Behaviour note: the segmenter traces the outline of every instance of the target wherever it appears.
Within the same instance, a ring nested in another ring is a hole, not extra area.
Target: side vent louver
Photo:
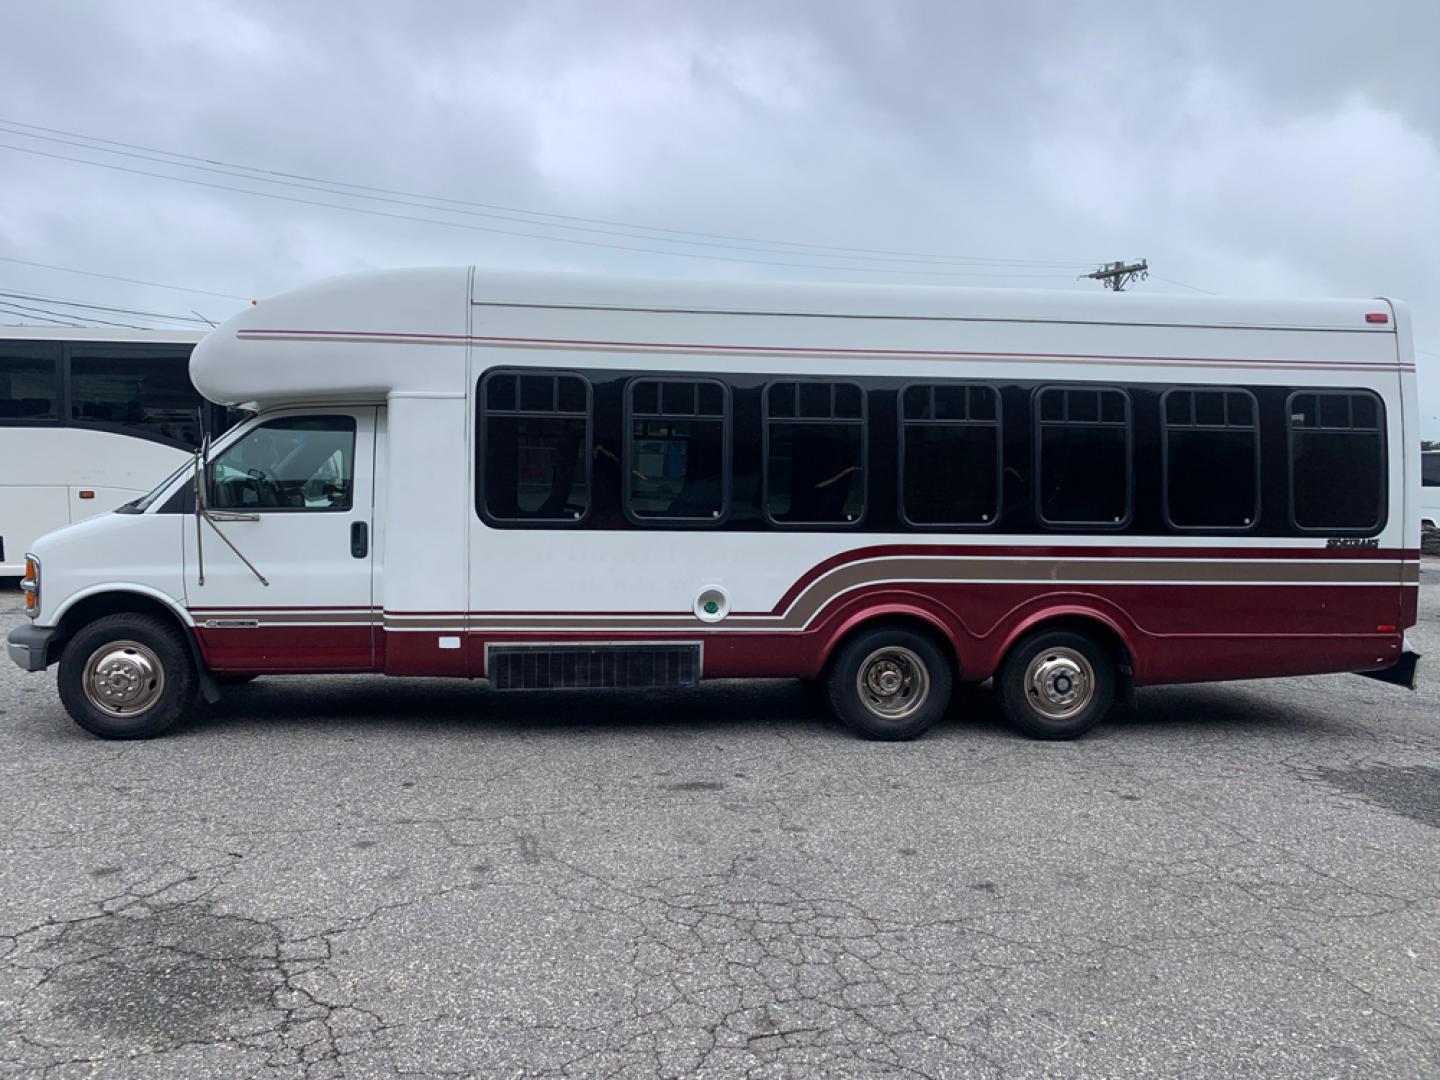
[[[488,650],[487,673],[492,688],[503,690],[655,688],[693,686],[700,677],[701,659],[700,644],[626,644],[604,645],[494,645]]]

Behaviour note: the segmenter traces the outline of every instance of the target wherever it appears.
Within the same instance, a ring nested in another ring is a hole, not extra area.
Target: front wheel
[[[953,681],[952,665],[942,649],[925,635],[905,629],[880,627],[860,634],[843,645],[832,662],[827,679],[827,693],[834,713],[850,727],[871,739],[908,740],[923,734],[943,716],[949,703]]]
[[[1025,638],[1011,649],[995,679],[1005,719],[1026,734],[1039,739],[1071,739],[1083,735],[1105,718],[1113,701],[1116,679],[1115,665],[1108,651],[1090,637],[1075,631],[1042,631]]]
[[[152,615],[122,613],[103,617],[82,628],[67,643],[60,659],[57,683],[62,702],[75,723],[96,736],[113,739],[142,739],[160,734],[192,709],[197,695],[198,680],[190,650],[175,626]]]

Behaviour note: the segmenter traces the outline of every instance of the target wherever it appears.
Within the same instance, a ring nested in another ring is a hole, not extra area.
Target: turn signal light
[[[95,497],[95,491],[87,489],[83,489],[78,492],[79,499],[84,500],[93,500]]]
[[[39,568],[38,561],[32,556],[26,556],[24,575],[21,581],[21,587],[24,598],[24,609],[27,615],[35,615],[38,611],[38,582]]]

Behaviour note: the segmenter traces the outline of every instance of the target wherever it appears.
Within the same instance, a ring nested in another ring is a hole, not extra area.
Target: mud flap
[[[1420,654],[1407,649],[1401,653],[1399,660],[1390,667],[1372,671],[1358,672],[1357,674],[1380,681],[1402,686],[1413,691],[1416,687],[1417,670]]]

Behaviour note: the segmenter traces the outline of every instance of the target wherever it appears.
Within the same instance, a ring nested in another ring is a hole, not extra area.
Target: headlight
[[[21,583],[21,588],[24,598],[24,611],[32,619],[38,616],[40,596],[39,592],[40,564],[38,559],[33,555],[27,553],[25,560],[25,568]]]

